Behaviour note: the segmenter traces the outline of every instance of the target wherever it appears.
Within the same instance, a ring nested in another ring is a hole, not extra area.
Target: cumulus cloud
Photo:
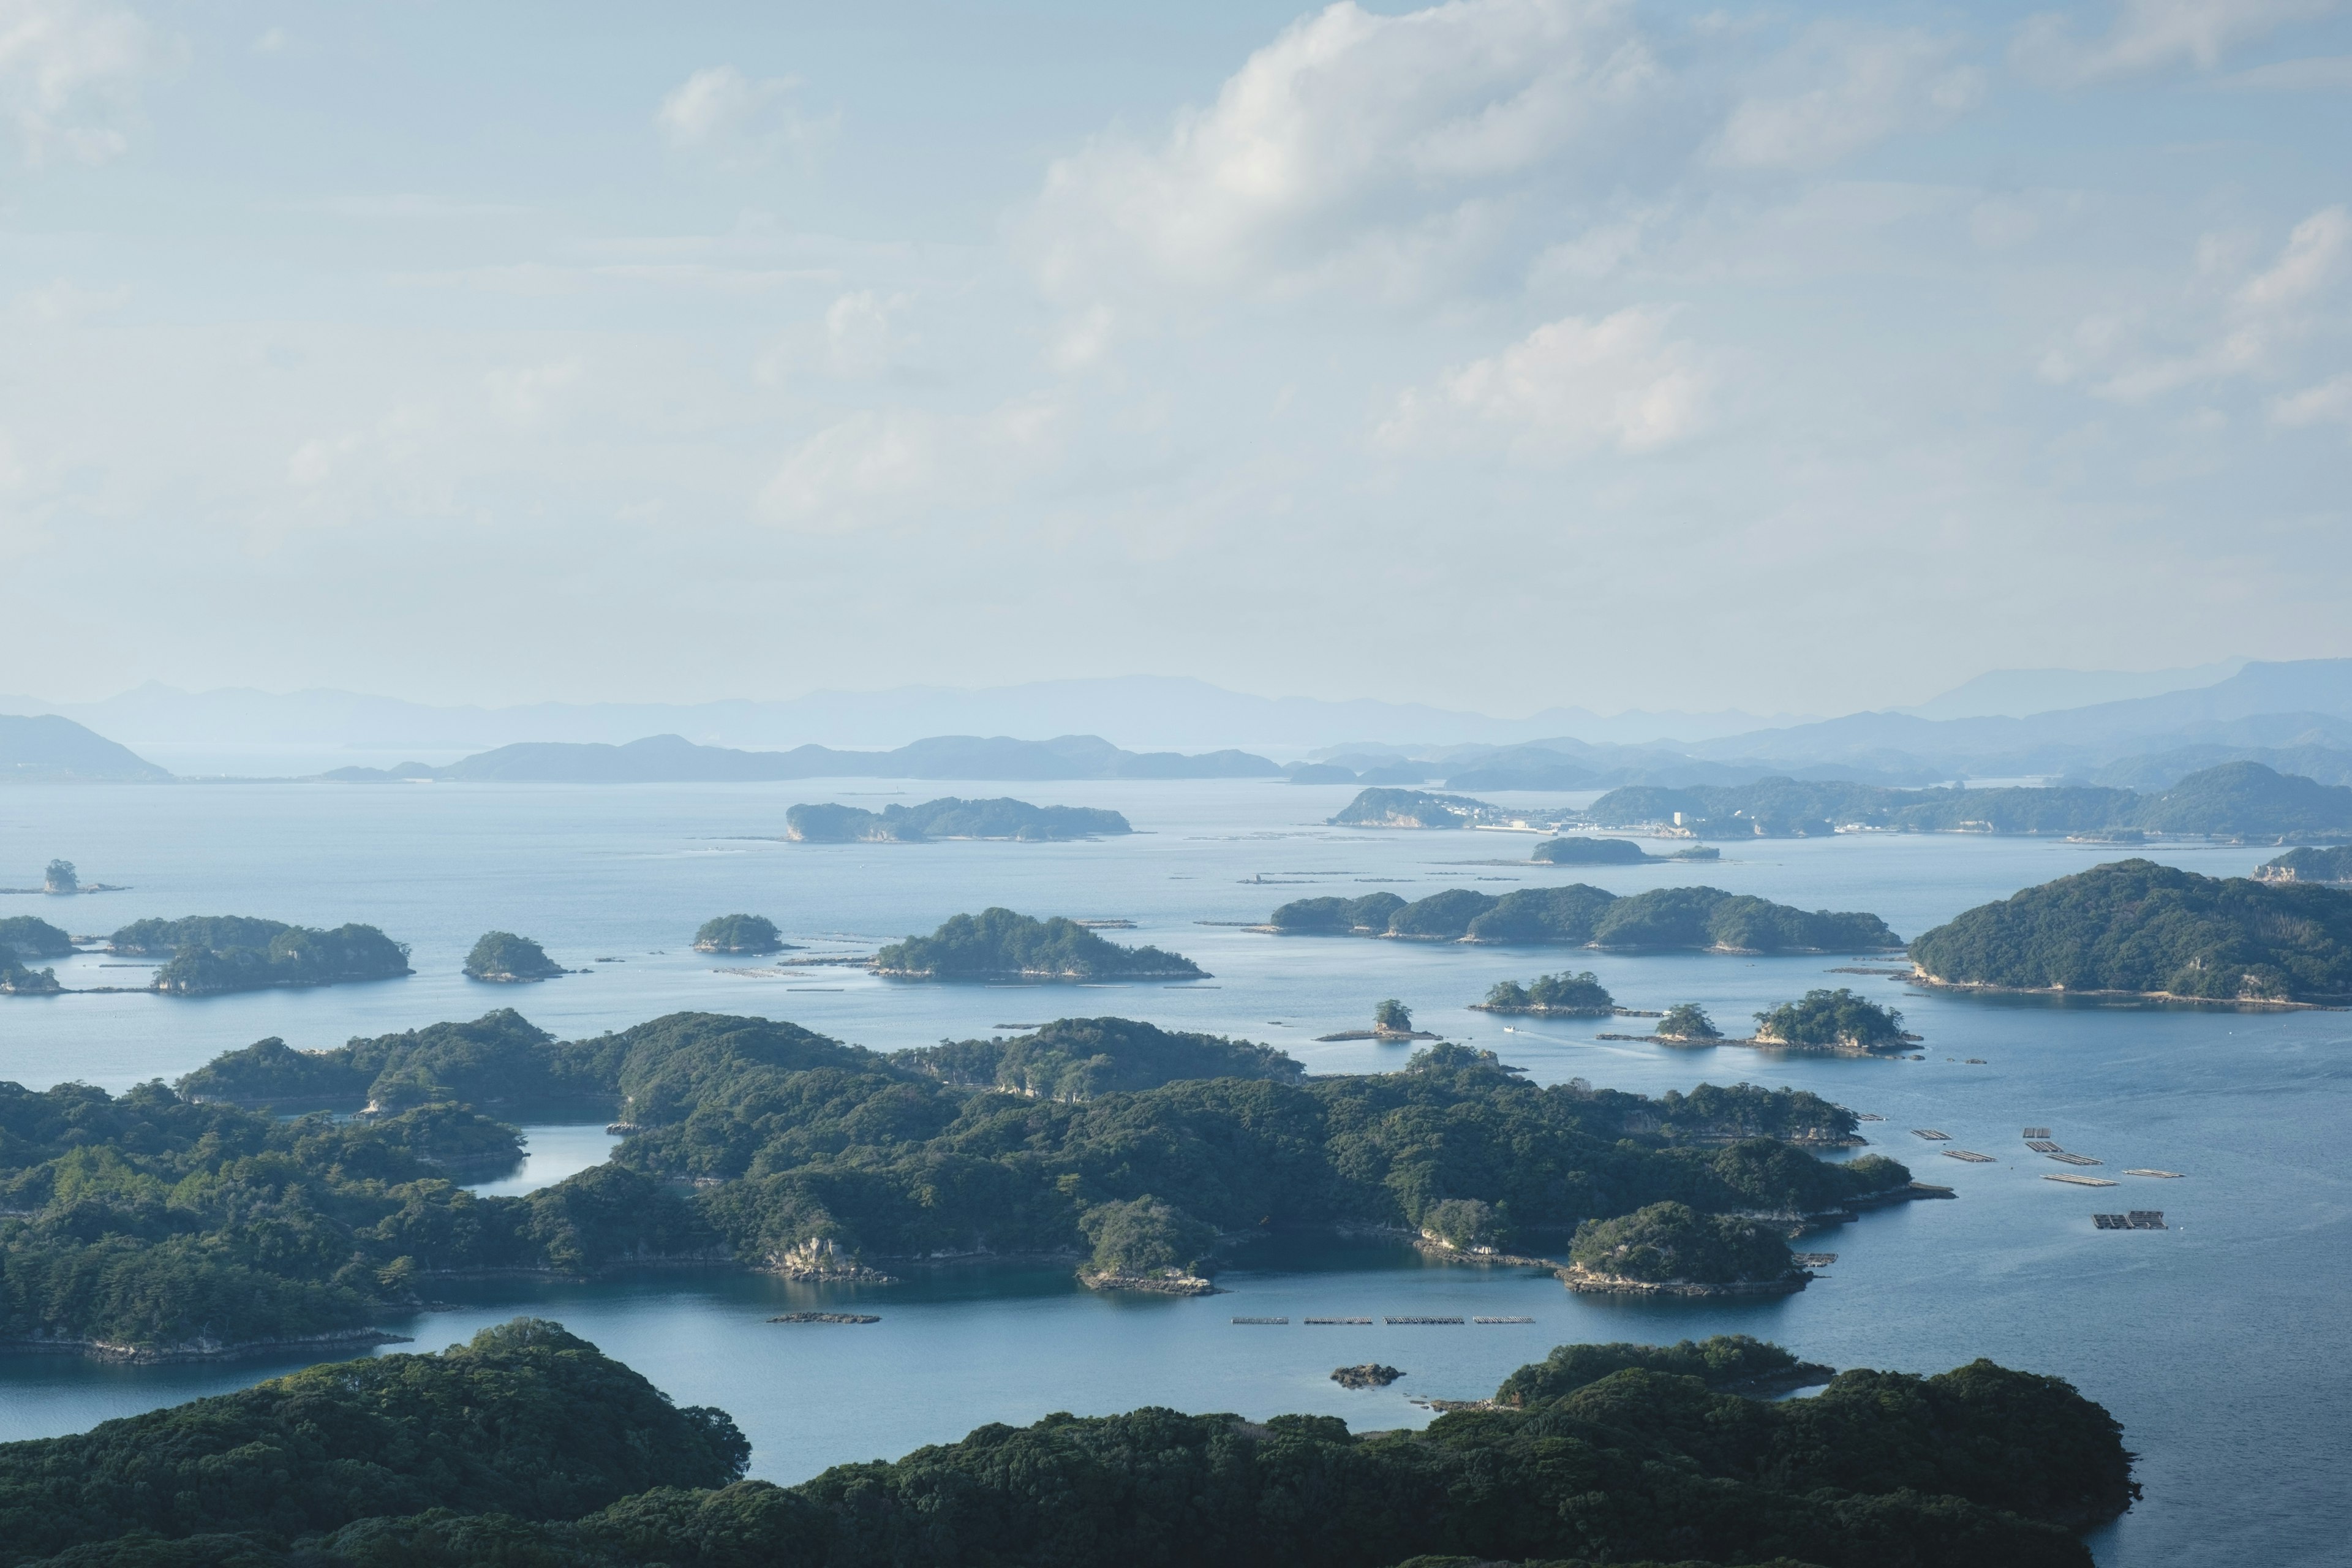
[[[2128,403],[2145,402],[2185,386],[2245,378],[2286,376],[2331,336],[2325,325],[2337,310],[2352,250],[2352,211],[2330,205],[2300,221],[2268,264],[2256,264],[2228,237],[2209,236],[2200,247],[2195,279],[2172,300],[2136,302],[2086,318],[2042,360],[2042,375],[2054,383],[2083,383],[2100,395]]]
[[[2283,26],[2323,16],[2341,8],[2342,0],[2117,0],[2105,33],[2087,38],[2078,37],[2073,16],[2050,12],[2031,17],[2019,27],[2011,49],[2011,61],[2025,75],[2053,83],[2078,84],[2184,65],[2211,71],[2232,47],[2263,37]]]
[[[944,415],[923,409],[898,407],[861,410],[807,437],[787,454],[761,498],[770,518],[789,527],[813,531],[845,531],[894,521],[910,513],[974,506],[1002,499],[1011,486],[1047,466],[1058,447],[1060,409],[1047,402],[1028,399],[978,415]]]
[[[1958,59],[1959,43],[1915,30],[1893,30],[1839,22],[1817,24],[1732,110],[1712,148],[1715,161],[1731,167],[1817,169],[1836,162],[1899,132],[1937,124],[1973,106],[1983,94],[1983,72]]]
[[[1399,16],[1374,15],[1345,0],[1294,25],[1249,58],[1208,106],[1185,110],[1157,142],[1109,133],[1051,166],[1034,217],[1033,242],[1049,284],[1087,289],[1138,268],[1156,280],[1207,289],[1256,282],[1325,266],[1349,252],[1385,253],[1391,268],[1461,243],[1492,220],[1492,200],[1534,177],[1582,166],[1619,178],[1622,168],[1602,169],[1613,142],[1601,132],[1645,103],[1661,78],[1659,65],[1620,0],[1463,0]]]
[[[1669,337],[1670,311],[1635,305],[1593,321],[1573,316],[1547,323],[1496,354],[1471,362],[1441,375],[1433,387],[1407,392],[1380,433],[1384,442],[1399,448],[1444,443],[1481,429],[1498,433],[1517,455],[1541,458],[1605,448],[1632,455],[1657,450],[1686,438],[1703,427],[1715,380],[1690,344]]]
[[[662,100],[654,119],[666,142],[675,150],[705,157],[725,167],[755,168],[782,157],[806,160],[834,132],[836,122],[832,117],[812,118],[802,113],[793,100],[801,82],[792,77],[754,80],[731,65],[697,70]]]
[[[121,154],[130,144],[124,124],[140,81],[163,64],[167,51],[146,23],[130,10],[89,0],[0,0],[0,117],[14,130],[25,163],[36,167],[55,162],[102,163]]]

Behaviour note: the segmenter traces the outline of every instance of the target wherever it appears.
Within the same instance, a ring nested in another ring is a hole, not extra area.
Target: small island
[[[1330,1375],[1332,1381],[1348,1389],[1370,1389],[1385,1387],[1405,1375],[1401,1370],[1382,1363],[1370,1363],[1335,1369]]]
[[[1458,829],[1483,826],[1518,827],[1528,826],[1528,816],[1466,796],[1443,795],[1406,788],[1377,787],[1364,789],[1342,810],[1326,821],[1328,826],[1409,829]]]
[[[1556,865],[1619,865],[1675,861],[1711,861],[1720,859],[1721,850],[1712,846],[1689,846],[1664,856],[1652,855],[1629,839],[1570,836],[1548,839],[1538,844],[1530,854],[1531,862]]]
[[[1385,891],[1354,899],[1322,897],[1295,900],[1273,910],[1265,929],[1285,935],[1352,935],[1417,941],[1529,945],[1571,945],[1634,952],[1686,949],[1745,955],[1871,951],[1900,948],[1902,940],[1877,916],[1861,912],[1811,911],[1706,887],[1658,889],[1622,898],[1585,883],[1521,889],[1499,897],[1467,889],[1448,889],[1410,903]]]
[[[536,941],[510,932],[492,930],[478,939],[464,963],[463,973],[470,980],[498,984],[535,983],[564,974],[569,971],[551,959]]]
[[[1483,1003],[1471,1005],[1475,1010],[1503,1014],[1568,1016],[1611,1016],[1616,1010],[1612,995],[1602,986],[1594,972],[1587,971],[1573,974],[1564,973],[1543,975],[1524,986],[1514,981],[1496,982]]]
[[[1918,984],[1958,989],[2136,996],[2153,1000],[2249,1006],[2340,1005],[2352,1002],[2352,892],[2304,880],[2263,882],[2248,878],[2215,879],[2137,858],[2102,865],[1973,909],[1921,936],[1909,949]]]
[[[82,883],[73,862],[58,858],[50,861],[45,870],[42,884],[37,888],[0,888],[0,894],[66,896],[126,891],[128,888],[102,883]]]
[[[173,921],[148,919],[117,930],[109,940],[110,952],[132,955],[173,954],[152,981],[151,988],[168,994],[190,996],[283,987],[300,987],[400,977],[412,973],[407,945],[392,941],[373,925],[349,924],[329,931],[251,917],[200,916]]]
[[[1900,1049],[1918,1037],[1902,1032],[1902,1014],[1842,988],[1810,990],[1800,999],[1755,1015],[1758,1026],[1754,1045],[1861,1055]]]
[[[786,837],[794,841],[818,843],[919,843],[938,839],[979,839],[1020,842],[1053,842],[1132,833],[1131,826],[1120,813],[1105,809],[1056,805],[1040,806],[1013,798],[971,800],[946,797],[910,806],[891,804],[878,813],[837,804],[794,805],[786,813]]]
[[[1802,1289],[1811,1277],[1796,1266],[1784,1235],[1763,1223],[1733,1215],[1706,1215],[1670,1199],[1613,1219],[1586,1221],[1576,1232],[1562,1279],[1572,1292],[1694,1297],[1784,1294]]]
[[[49,995],[61,994],[65,988],[56,976],[54,968],[47,967],[36,971],[24,964],[7,948],[0,947],[0,994],[25,995]]]
[[[1108,942],[1076,921],[1059,916],[1043,921],[996,906],[974,915],[959,913],[928,937],[913,935],[877,952],[872,973],[897,979],[970,981],[1009,980],[1066,982],[1205,979],[1209,974],[1187,958],[1150,946],[1127,947]]]
[[[699,927],[691,944],[697,952],[730,954],[763,954],[782,951],[789,945],[782,942],[778,928],[772,921],[758,915],[739,913],[715,917]]]
[[[1373,1027],[1368,1030],[1349,1030],[1316,1037],[1318,1044],[1369,1039],[1390,1042],[1441,1039],[1441,1036],[1415,1028],[1410,1008],[1398,998],[1387,998],[1375,1005]]]
[[[2256,880],[2267,883],[2314,883],[2335,885],[2352,884],[2352,846],[2301,847],[2266,862],[2253,873]]]
[[[1654,1031],[1654,1037],[1675,1043],[1719,1042],[1724,1037],[1703,1006],[1695,1003],[1681,1003],[1669,1007]]]

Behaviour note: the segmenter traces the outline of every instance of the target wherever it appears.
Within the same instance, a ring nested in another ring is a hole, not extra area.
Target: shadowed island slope
[[[1108,942],[1079,923],[1059,916],[1042,921],[998,906],[978,913],[953,916],[929,937],[910,936],[877,952],[873,972],[894,978],[953,981],[1015,980],[1061,982],[1133,980],[1197,980],[1208,974],[1190,960],[1151,946],[1129,947]]]
[[[584,1271],[643,1258],[726,1258],[753,1268],[1014,1255],[1079,1257],[1089,1249],[1086,1215],[1105,1204],[1149,1201],[1225,1236],[1276,1226],[1379,1228],[1410,1237],[1451,1200],[1486,1205],[1496,1241],[1571,1233],[1579,1223],[1672,1198],[1703,1212],[1827,1215],[1909,1192],[1909,1172],[1879,1156],[1832,1166],[1799,1148],[1851,1142],[1856,1118],[1811,1093],[1737,1086],[1646,1098],[1572,1083],[1538,1088],[1486,1053],[1439,1046],[1392,1074],[1305,1079],[1278,1052],[1118,1019],[1067,1020],[1027,1037],[884,1056],[771,1021],[685,1013],[589,1040],[557,1042],[508,1013],[310,1054],[266,1041],[189,1076],[179,1097],[154,1087],[113,1102],[94,1089],[50,1092],[95,1099],[79,1117],[51,1111],[52,1134],[26,1156],[17,1237],[56,1247],[63,1268],[85,1232],[136,1259],[155,1249],[135,1223],[137,1193],[211,1181],[243,1148],[308,1143],[310,1162],[271,1178],[310,1192],[316,1242],[301,1255],[300,1279],[341,1285],[331,1326],[363,1326],[373,1303],[408,1300],[415,1281],[440,1270],[495,1267]],[[354,1104],[487,1091],[515,1106],[551,1092],[590,1090],[628,1131],[614,1162],[521,1199],[479,1198],[420,1180],[416,1163],[387,1163],[373,1186],[332,1175],[368,1168],[341,1140],[395,1137],[380,1123],[281,1122],[217,1102]],[[126,1191],[119,1224],[80,1187],[40,1184],[126,1138],[185,1146]],[[238,1258],[247,1211],[224,1207],[206,1259]],[[112,1131],[106,1118],[135,1114],[159,1130]],[[275,1268],[255,1237],[248,1269]]]
[[[1627,950],[1693,949],[1738,953],[1837,952],[1901,947],[1901,940],[1875,914],[1807,910],[1706,887],[1659,889],[1623,898],[1580,882],[1561,887],[1518,889],[1499,897],[1465,889],[1449,889],[1410,903],[1393,894],[1377,893],[1352,900],[1330,897],[1296,900],[1273,910],[1267,925],[1280,934],[1359,935],[1424,941],[1573,945]]]
[[[2235,1004],[2338,1005],[2352,1003],[2352,891],[2309,883],[2266,883],[2245,878],[2215,879],[2136,858],[2099,866],[1973,909],[1919,937],[1908,950],[1922,983],[1956,988],[2131,994],[2160,999]]]
[[[832,803],[793,805],[786,813],[786,837],[796,841],[828,843],[876,842],[917,843],[941,838],[1051,842],[1133,832],[1124,815],[1112,810],[1063,805],[1040,806],[1013,798],[977,800],[945,797],[911,806],[890,804],[878,813]]]
[[[1682,1568],[1791,1562],[1828,1568],[2089,1568],[2077,1531],[2121,1513],[2137,1494],[2118,1424],[2068,1384],[1979,1361],[1936,1376],[1849,1370],[1811,1397],[1768,1402],[1731,1390],[1802,1373],[1785,1351],[1753,1342],[1561,1347],[1509,1376],[1485,1407],[1444,1415],[1425,1430],[1354,1434],[1336,1416],[1190,1415],[1164,1409],[989,1427],[892,1461],[841,1465],[793,1488],[740,1479],[749,1447],[722,1411],[675,1407],[640,1376],[552,1323],[518,1319],[449,1351],[331,1365],[61,1437],[0,1446],[0,1568],[383,1568],[391,1563],[557,1568],[737,1568],[780,1563],[841,1568],[1088,1568],[1126,1562],[1171,1568],[1388,1568],[1401,1562],[1673,1561]]]

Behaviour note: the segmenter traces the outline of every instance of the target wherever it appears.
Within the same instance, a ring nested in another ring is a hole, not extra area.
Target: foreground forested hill
[[[1811,1397],[1766,1403],[1725,1389],[1794,1359],[1756,1341],[1565,1347],[1506,1380],[1495,1407],[1444,1415],[1425,1430],[1357,1435],[1334,1416],[1189,1415],[1157,1408],[1092,1419],[1055,1414],[1024,1429],[994,1425],[898,1460],[840,1466],[793,1489],[739,1479],[747,1448],[724,1413],[675,1408],[639,1376],[553,1324],[520,1319],[443,1354],[341,1363],[59,1438],[0,1446],[0,1568],[389,1568],[393,1567],[667,1568],[1381,1568],[1425,1553],[1475,1561],[1668,1562],[1688,1568],[1785,1560],[1828,1568],[2086,1568],[2092,1559],[2073,1531],[2121,1512],[2136,1494],[2117,1424],[2067,1384],[1979,1361],[1934,1377],[1853,1370]]]

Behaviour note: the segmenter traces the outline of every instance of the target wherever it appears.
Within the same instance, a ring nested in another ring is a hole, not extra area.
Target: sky
[[[138,683],[344,688],[430,701],[675,700],[1135,673],[1197,676],[1246,692],[1423,701],[1508,714],[1559,705],[1829,712],[1913,702],[2000,666],[2129,668],[2352,654],[2352,6],[2331,0],[2124,0],[1931,6],[1461,0],[1430,8],[1193,4],[218,4],[0,0],[0,690],[85,700]]]

